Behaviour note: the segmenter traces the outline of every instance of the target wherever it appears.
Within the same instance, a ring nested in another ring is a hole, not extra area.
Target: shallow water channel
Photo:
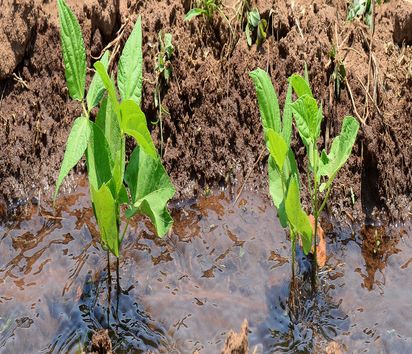
[[[257,353],[284,352],[322,352],[332,342],[337,342],[346,352],[412,352],[412,279],[410,272],[412,261],[411,226],[404,226],[386,236],[384,229],[335,227],[327,233],[328,262],[320,271],[320,286],[316,297],[302,291],[297,316],[292,319],[287,308],[291,278],[290,245],[276,218],[276,212],[266,196],[245,191],[236,206],[224,192],[197,200],[176,203],[172,207],[175,222],[173,233],[163,241],[155,237],[149,223],[143,218],[130,227],[123,243],[119,274],[121,291],[117,291],[116,260],[111,256],[111,284],[108,283],[107,254],[100,248],[96,227],[89,202],[87,186],[81,184],[74,194],[59,201],[60,212],[56,214],[50,205],[34,206],[31,218],[0,227],[0,353],[41,353],[78,352],[87,347],[94,329],[109,328],[115,352],[136,352],[191,353],[195,350],[205,353],[219,353],[229,329],[238,330],[244,318],[249,319],[249,347]],[[365,235],[373,233],[378,241],[372,248]]]

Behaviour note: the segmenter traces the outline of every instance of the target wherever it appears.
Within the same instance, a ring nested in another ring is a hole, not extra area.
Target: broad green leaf
[[[301,76],[298,74],[293,74],[289,79],[289,83],[292,85],[293,89],[298,97],[299,98],[303,96],[303,95],[307,95],[311,97],[313,97],[311,89],[309,85],[305,79]]]
[[[288,188],[287,196],[285,202],[285,208],[288,219],[293,228],[297,233],[301,235],[302,242],[304,253],[307,254],[310,252],[312,244],[312,228],[308,217],[301,207],[299,190],[297,178],[291,178]]]
[[[58,10],[61,29],[61,41],[67,86],[71,97],[76,100],[82,101],[84,96],[86,73],[86,56],[85,49],[80,26],[76,18],[64,0],[58,0]]]
[[[255,87],[258,101],[261,117],[262,123],[265,133],[268,128],[272,128],[275,132],[280,133],[281,131],[281,126],[280,111],[277,96],[269,76],[264,70],[259,68],[249,73],[249,75],[253,80]],[[265,141],[267,138],[265,135]]]
[[[107,140],[112,158],[114,160],[116,155],[121,147],[121,131],[118,119],[112,107],[111,100],[104,98],[102,102],[96,118],[96,125],[100,128]]]
[[[296,123],[299,133],[303,139],[306,146],[309,141],[315,142],[317,138],[319,111],[316,100],[312,97],[306,94],[305,94],[290,105],[292,109],[295,117]]]
[[[185,15],[184,20],[185,21],[189,21],[193,18],[199,16],[203,14],[207,14],[207,11],[203,9],[199,8],[193,8]]]
[[[290,145],[291,138],[292,132],[292,127],[293,117],[292,110],[290,105],[292,104],[292,87],[289,83],[286,96],[284,109],[283,112],[283,121],[282,134],[285,141],[288,146]]]
[[[118,116],[119,113],[119,104],[117,98],[116,89],[113,81],[109,76],[105,67],[102,62],[98,61],[96,61],[94,65],[94,67],[99,75],[106,90],[107,90],[109,98],[111,102],[112,107],[114,111]]]
[[[112,174],[111,172],[113,164],[108,143],[102,131],[97,124],[90,121],[89,124],[90,126],[91,134],[87,148],[86,154],[87,158],[87,164],[89,181],[90,185],[94,187],[95,190],[99,190],[102,185],[108,183],[112,178]]]
[[[256,9],[254,9],[248,13],[248,23],[252,26],[256,28],[259,24],[260,20],[261,20],[259,11]]]
[[[86,98],[88,110],[89,112],[98,105],[104,95],[105,87],[99,74],[96,73],[93,77],[92,81],[89,88]],[[109,60],[110,52],[106,51],[101,58],[101,62],[107,71]]]
[[[109,249],[116,257],[119,257],[119,242],[118,219],[118,206],[112,195],[111,191],[107,184],[103,184],[97,191],[93,185],[90,186],[95,214],[99,228],[103,245]]]
[[[156,159],[158,158],[157,151],[154,145],[149,131],[147,127],[147,124],[145,116],[138,105],[132,100],[127,100],[122,102],[120,106],[121,118],[121,127],[124,132],[129,135],[135,138],[137,142],[147,154],[149,154],[152,158]]]
[[[267,133],[269,144],[269,150],[272,157],[275,161],[280,171],[282,171],[284,162],[287,155],[289,149],[285,141],[281,135],[273,130],[273,129],[268,128]]]
[[[142,75],[143,64],[142,47],[142,40],[141,17],[139,16],[136,22],[133,30],[125,44],[125,45],[119,60],[117,81],[122,100],[133,99],[140,107],[141,101],[143,76]]]
[[[282,227],[287,228],[287,219],[285,210],[284,197],[284,193],[282,183],[281,176],[274,160],[270,155],[268,162],[269,186],[269,191],[272,198],[273,202],[277,209],[278,216]]]
[[[173,222],[173,221],[167,209],[167,202],[173,197],[175,190],[159,158],[154,159],[144,151],[141,147],[137,146],[131,155],[130,160],[125,173],[125,179],[130,191],[133,207],[126,212],[126,217],[131,217],[137,213],[141,213],[146,215],[150,218],[156,229],[158,235],[162,237],[166,234]]]
[[[56,183],[56,187],[53,199],[55,199],[57,195],[59,189],[63,180],[68,174],[71,169],[75,166],[82,157],[87,147],[91,132],[89,125],[89,120],[84,117],[80,117],[75,120],[68,138],[66,146],[66,149],[58,178]]]
[[[346,116],[343,121],[342,127],[340,135],[334,138],[328,155],[324,149],[321,155],[319,170],[320,175],[331,177],[335,176],[340,169],[345,163],[349,157],[356,139],[359,128],[359,123],[353,116]]]

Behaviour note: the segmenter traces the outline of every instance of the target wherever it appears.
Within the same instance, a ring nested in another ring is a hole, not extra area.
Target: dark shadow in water
[[[348,317],[339,307],[340,303],[336,302],[324,291],[328,289],[322,285],[322,277],[316,294],[313,294],[311,283],[312,257],[304,255],[301,248],[297,247],[296,259],[298,263],[298,271],[295,284],[296,288],[292,291],[292,282],[287,282],[265,289],[268,306],[268,317],[258,325],[256,336],[260,338],[264,353],[309,353],[316,352],[316,348],[320,347],[320,341],[326,343],[333,340],[338,335],[343,333],[349,329],[350,321]],[[295,310],[290,307],[291,296],[295,296]]]
[[[167,341],[164,328],[159,323],[155,323],[136,300],[137,295],[133,286],[124,291],[117,291],[117,285],[112,278],[108,283],[109,276],[107,272],[100,274],[98,281],[92,281],[90,274],[85,282],[79,302],[75,305],[69,303],[65,304],[48,303],[52,316],[58,317],[63,313],[67,315],[61,323],[56,333],[60,333],[49,347],[44,348],[44,352],[52,353],[71,352],[77,349],[82,349],[81,343],[90,349],[90,341],[93,333],[101,329],[108,329],[113,348],[116,353],[145,353],[150,350],[167,349]]]

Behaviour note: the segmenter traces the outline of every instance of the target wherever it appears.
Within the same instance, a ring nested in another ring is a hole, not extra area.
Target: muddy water
[[[219,353],[229,329],[238,329],[244,318],[248,319],[250,327],[249,345],[258,353],[279,352],[319,352],[336,342],[347,352],[412,352],[412,305],[410,268],[412,264],[412,229],[407,227],[390,234],[382,228],[334,229],[328,233],[328,263],[320,272],[320,284],[317,296],[310,295],[302,272],[298,310],[292,317],[288,304],[290,285],[289,243],[276,218],[276,213],[265,196],[245,193],[235,207],[225,194],[219,194],[196,201],[187,201],[173,205],[175,224],[173,232],[165,241],[156,238],[148,222],[142,218],[132,225],[125,237],[117,281],[115,259],[111,257],[111,277],[107,271],[107,254],[100,248],[96,228],[89,205],[87,187],[83,185],[71,196],[60,201],[58,217],[49,216],[55,211],[48,205],[35,206],[31,218],[0,227],[0,353],[40,353],[77,352],[88,347],[92,331],[109,327],[115,352],[139,352],[192,353],[195,349],[205,353]],[[308,261],[299,257],[303,271],[308,265]]]

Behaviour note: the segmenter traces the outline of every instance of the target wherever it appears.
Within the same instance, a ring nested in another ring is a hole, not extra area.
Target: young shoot
[[[317,233],[317,227],[319,223],[319,217],[324,209],[331,191],[333,182],[338,172],[343,166],[349,157],[356,139],[359,127],[358,121],[353,116],[347,116],[343,118],[341,132],[338,136],[334,138],[328,153],[325,147],[320,154],[318,143],[321,131],[321,125],[323,118],[322,106],[318,104],[313,95],[309,83],[307,72],[304,78],[296,73],[289,78],[289,82],[298,99],[290,105],[300,137],[305,146],[309,165],[307,170],[308,182],[308,187],[310,194],[312,209],[311,211],[315,219],[314,232],[314,258],[313,267],[315,276],[317,267],[316,255]]]
[[[82,157],[86,156],[88,178],[93,209],[100,232],[103,247],[118,257],[120,249],[130,218],[139,213],[149,216],[159,236],[164,236],[171,226],[173,221],[167,209],[167,202],[174,195],[175,191],[164,168],[150,135],[145,116],[140,107],[142,96],[142,69],[143,65],[141,19],[139,17],[119,59],[116,84],[114,77],[107,72],[110,55],[108,51],[94,65],[96,72],[86,94],[86,54],[80,26],[76,18],[64,0],[58,0],[58,8],[61,32],[61,40],[66,80],[70,97],[80,103],[83,109],[82,115],[74,120],[67,142],[63,161],[57,181],[54,196],[55,200],[63,180]],[[126,167],[125,144],[126,136],[133,137],[137,144]],[[125,215],[127,223],[120,236],[121,212],[120,205],[127,204]],[[93,122],[90,113],[94,107],[98,107],[97,118]]]
[[[281,114],[276,93],[269,76],[264,70],[259,68],[249,73],[254,83],[256,90],[266,146],[270,154],[268,162],[269,186],[270,194],[278,212],[278,216],[282,227],[289,229],[292,246],[292,277],[294,280],[295,270],[295,260],[296,240],[300,237],[305,255],[310,252],[312,244],[312,227],[308,216],[303,209],[301,205],[300,188],[300,178],[294,154],[291,148],[292,124],[292,113],[291,109],[292,95],[292,87],[289,85],[283,112],[283,119],[281,119]]]

